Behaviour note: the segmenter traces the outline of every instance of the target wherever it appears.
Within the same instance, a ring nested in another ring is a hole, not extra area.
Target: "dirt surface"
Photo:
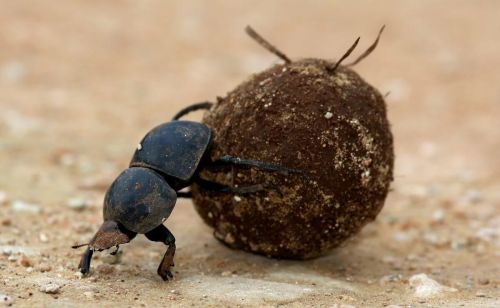
[[[0,1],[0,198],[0,301],[17,306],[219,306],[334,305],[369,306],[499,306],[500,248],[500,123],[499,56],[500,1],[343,2],[318,0],[306,5],[303,1],[243,2],[211,1],[61,1]],[[213,238],[212,232],[197,215],[190,201],[180,200],[166,224],[177,237],[175,277],[172,282],[163,282],[155,272],[166,247],[139,237],[124,247],[118,259],[106,253],[96,254],[90,277],[82,279],[75,274],[82,250],[70,250],[71,244],[88,241],[101,223],[101,204],[106,187],[126,167],[139,139],[151,128],[170,118],[178,109],[191,103],[221,96],[252,74],[280,61],[247,38],[242,29],[249,23],[293,58],[308,57],[339,58],[357,35],[362,35],[361,49],[370,43],[383,23],[388,26],[376,53],[355,68],[361,76],[384,93],[391,91],[386,103],[395,139],[396,166],[394,187],[379,217],[356,237],[327,256],[309,261],[280,261],[229,249]]]

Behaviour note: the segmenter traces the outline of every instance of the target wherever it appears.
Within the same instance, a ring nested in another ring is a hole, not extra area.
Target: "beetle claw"
[[[165,255],[164,259],[163,259],[158,268],[157,272],[160,277],[165,281],[167,281],[172,278],[173,278],[173,275],[170,268],[174,266],[173,257],[174,256],[166,255]]]

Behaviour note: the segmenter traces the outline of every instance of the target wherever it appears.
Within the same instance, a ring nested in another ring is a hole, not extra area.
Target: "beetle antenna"
[[[345,60],[352,52],[355,48],[359,42],[360,41],[360,37],[358,37],[354,43],[346,52],[336,63],[334,67],[330,70],[333,72],[336,70],[343,60]]]
[[[271,44],[260,35],[252,28],[250,26],[246,26],[245,31],[247,34],[259,44],[263,47],[283,60],[288,64],[292,62],[291,59],[286,56],[286,55]]]
[[[76,249],[77,249],[84,246],[87,246],[91,243],[85,243],[83,244],[78,244],[71,246],[71,248]]]
[[[353,62],[346,65],[347,66],[353,66],[360,62],[374,51],[377,46],[382,33],[384,31],[385,27],[385,25],[383,25],[380,29],[376,39],[369,48],[354,61]]]

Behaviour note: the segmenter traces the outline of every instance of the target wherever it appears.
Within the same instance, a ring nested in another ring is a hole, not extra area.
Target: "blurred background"
[[[453,305],[457,303],[492,304],[498,297],[500,246],[500,86],[500,17],[500,2],[494,1],[234,1],[0,1],[0,245],[4,252],[0,256],[0,292],[21,303],[49,303],[57,301],[76,305],[91,301],[153,305],[162,298],[186,304],[236,304],[288,303],[342,303],[356,305],[406,304],[416,302],[407,279],[420,271],[459,291],[436,299],[436,303]],[[387,100],[389,117],[395,137],[396,163],[394,189],[377,221],[366,228],[356,239],[324,258],[308,262],[279,262],[227,249],[213,239],[210,231],[194,213],[190,201],[180,201],[168,223],[178,241],[177,280],[165,285],[154,274],[164,248],[141,241],[124,252],[124,262],[113,266],[98,257],[93,281],[79,280],[74,276],[80,252],[68,250],[77,241],[87,241],[101,222],[101,203],[105,189],[122,169],[126,168],[135,145],[149,129],[167,120],[183,106],[224,95],[249,76],[280,61],[245,35],[244,27],[249,24],[293,59],[307,57],[335,59],[342,55],[358,35],[362,37],[356,55],[370,45],[382,24],[387,26],[377,50],[354,69],[382,93],[390,92]],[[246,294],[231,297],[230,285],[264,285],[282,295],[278,297]],[[122,279],[141,283],[142,291],[122,292],[107,283]],[[35,290],[47,283],[60,285],[58,299]],[[302,273],[300,290],[286,285],[297,282],[297,273]],[[330,280],[338,282],[335,289]]]

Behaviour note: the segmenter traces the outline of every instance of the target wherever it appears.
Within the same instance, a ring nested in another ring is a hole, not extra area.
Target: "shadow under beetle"
[[[202,169],[220,166],[234,166],[253,167],[263,170],[286,174],[303,172],[266,162],[229,156],[224,156],[212,161],[208,155],[212,139],[211,129],[203,123],[178,120],[183,116],[193,111],[211,108],[212,103],[204,102],[186,107],[177,113],[171,121],[160,125],[150,131],[139,144],[127,169],[120,174],[107,190],[104,200],[103,214],[104,222],[89,243],[73,246],[73,248],[88,246],[79,264],[80,273],[88,274],[92,256],[95,250],[100,251],[114,247],[117,253],[119,245],[130,242],[139,233],[144,234],[149,240],[164,243],[168,248],[156,272],[165,280],[173,277],[171,270],[176,249],[174,236],[163,224],[173,210],[177,197],[191,198],[190,192],[179,191],[196,182],[201,188],[217,192],[241,194],[257,192],[265,188],[260,184],[242,187],[230,187],[201,178],[200,173]]]

